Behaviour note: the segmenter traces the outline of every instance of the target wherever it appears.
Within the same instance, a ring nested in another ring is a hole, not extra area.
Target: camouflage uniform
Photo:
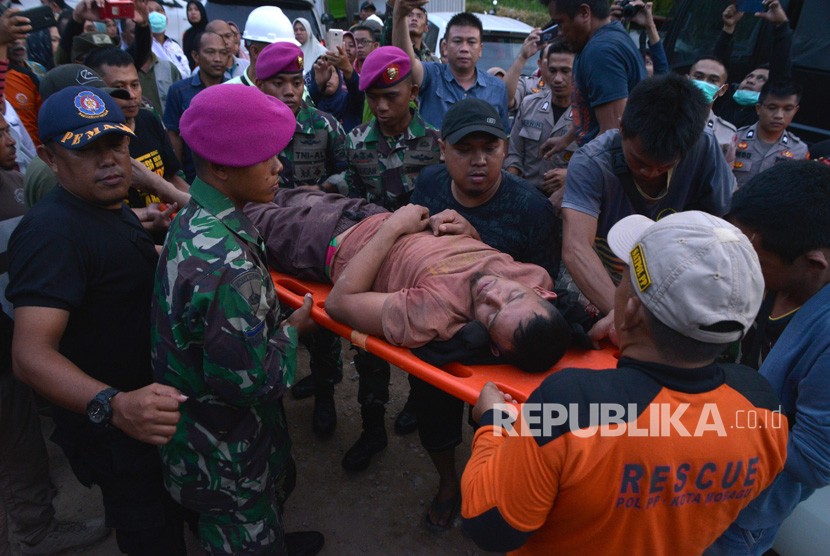
[[[345,150],[345,133],[341,125],[332,115],[308,106],[304,104],[297,114],[297,127],[292,141],[278,156],[284,168],[280,175],[280,186],[290,188],[303,185],[321,185],[327,181],[335,185],[342,180],[341,173],[346,169]]]
[[[342,174],[346,167],[345,148],[345,132],[339,122],[329,113],[310,107],[305,103],[296,115],[297,127],[291,142],[279,155],[279,159],[283,166],[283,170],[280,174],[280,187],[290,189],[306,185],[321,185],[327,182],[339,190],[346,190],[344,179]],[[317,393],[333,393],[333,384],[342,379],[342,365],[340,336],[322,327],[301,340],[309,352],[310,358],[309,365]]]
[[[200,514],[199,537],[210,554],[282,554],[284,550],[280,508],[292,484],[291,446],[282,406],[284,382],[293,378],[297,337],[294,327],[279,327],[279,305],[266,263],[264,244],[248,218],[220,193],[197,178],[191,188],[192,201],[179,213],[170,229],[157,271],[153,304],[152,352],[155,380],[176,387],[190,398],[180,406],[181,418],[173,438],[160,449],[167,488],[175,500]]]
[[[381,44],[382,46],[393,45],[392,37],[393,27],[393,11],[387,4],[387,10],[384,17],[384,23],[382,31]],[[417,58],[422,62],[441,62],[440,58],[431,52],[424,39],[422,40],[422,48],[418,49],[413,46],[413,50]],[[426,33],[423,38],[426,39]]]
[[[345,175],[345,179],[350,196],[364,198],[389,210],[394,210],[407,203],[419,172],[425,167],[440,162],[440,150],[438,142],[441,133],[429,125],[422,119],[417,111],[413,111],[412,121],[404,134],[396,138],[387,138],[382,135],[376,119],[355,128],[347,135],[346,146],[346,157],[348,166]],[[391,145],[389,139],[394,139]]]

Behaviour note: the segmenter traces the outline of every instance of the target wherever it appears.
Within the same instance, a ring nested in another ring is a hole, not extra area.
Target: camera
[[[642,6],[636,5],[632,5],[633,0],[619,0],[618,4],[622,9],[622,17],[627,19],[632,17],[636,15],[642,8]]]

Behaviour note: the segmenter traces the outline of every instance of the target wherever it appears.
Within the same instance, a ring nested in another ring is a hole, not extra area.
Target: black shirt
[[[130,156],[143,164],[150,170],[167,179],[176,174],[182,167],[174,152],[168,136],[159,118],[148,109],[140,109],[135,120],[135,137],[130,140],[129,148]],[[142,208],[153,202],[161,202],[158,198],[131,187],[128,193],[127,202],[133,208]]]
[[[117,211],[100,208],[80,199],[59,186],[50,192],[27,213],[12,235],[9,245],[9,283],[6,294],[15,307],[32,306],[62,309],[69,312],[69,319],[60,344],[60,352],[87,374],[121,390],[132,390],[151,384],[150,347],[150,307],[157,256],[152,240],[133,213],[123,205]],[[85,416],[69,414],[86,422]]]

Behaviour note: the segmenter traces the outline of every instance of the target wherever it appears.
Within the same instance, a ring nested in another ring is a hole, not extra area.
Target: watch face
[[[97,424],[103,423],[106,419],[107,413],[105,409],[104,404],[97,400],[93,400],[89,405],[87,409],[87,414],[89,419],[92,423]]]

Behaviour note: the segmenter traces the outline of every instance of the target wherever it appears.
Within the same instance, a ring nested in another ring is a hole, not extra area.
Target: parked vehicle
[[[220,19],[233,21],[239,25],[240,29],[244,31],[244,26],[250,12],[259,6],[271,5],[279,7],[291,21],[301,16],[310,22],[314,35],[321,41],[325,35],[325,30],[314,0],[206,0],[205,5],[209,19]],[[181,0],[168,0],[176,2]]]
[[[508,69],[519,55],[523,42],[533,28],[523,22],[510,18],[478,13],[476,16],[481,20],[484,29],[483,38],[483,54],[477,65],[479,71],[485,71],[491,67],[497,66]],[[426,44],[436,55],[440,55],[440,40],[444,37],[447,23],[456,12],[428,12],[429,29],[425,38]],[[522,73],[526,75],[530,75],[537,70],[537,61],[535,56],[529,59]]]
[[[794,32],[792,49],[793,79],[804,87],[804,96],[791,128],[800,137],[811,143],[830,138],[830,111],[824,109],[827,91],[830,91],[830,57],[826,54],[830,46],[830,2],[814,0],[779,0],[787,13]],[[724,2],[704,2],[697,0],[677,0],[672,15],[665,28],[665,46],[671,67],[677,71],[684,72],[702,55],[710,53],[722,27],[721,14],[725,6]],[[746,14],[736,27],[734,52],[730,65],[730,81],[737,81],[759,65],[768,61],[771,44],[771,26],[764,20]]]

